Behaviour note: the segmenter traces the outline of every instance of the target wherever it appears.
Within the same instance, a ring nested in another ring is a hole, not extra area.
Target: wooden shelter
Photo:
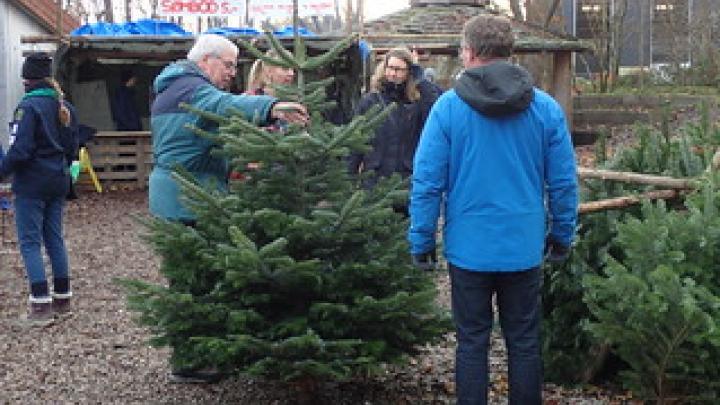
[[[413,46],[429,57],[444,56],[456,59],[460,44],[460,35],[465,22],[476,15],[487,14],[499,14],[499,11],[492,7],[489,0],[410,0],[410,7],[366,23],[363,28],[363,39],[371,43],[376,54],[381,55],[392,48],[400,46]],[[571,91],[572,75],[572,53],[590,50],[590,46],[569,36],[553,32],[518,21],[513,21],[513,27],[516,34],[515,55],[538,54],[552,55],[552,73],[546,90],[564,107],[571,129],[572,107]]]
[[[142,188],[146,187],[152,164],[151,136],[149,123],[153,81],[167,64],[184,58],[195,40],[195,36],[141,35],[123,36],[74,36],[60,38],[60,44],[54,58],[54,72],[69,100],[75,105],[80,123],[99,130],[95,137],[88,145],[94,169],[103,185]],[[310,80],[320,77],[335,76],[335,82],[327,90],[329,96],[338,102],[338,110],[332,115],[339,120],[352,113],[353,107],[360,94],[362,65],[358,42],[356,41],[332,63],[311,74]],[[142,123],[142,131],[116,131],[112,120],[110,101],[114,92],[119,86],[122,73],[129,70],[137,77],[134,103],[137,107]],[[245,90],[247,75],[255,58],[239,44],[238,38],[254,42],[259,49],[269,49],[270,45],[264,36],[235,35],[227,37],[239,45],[238,70],[232,92],[241,93]],[[309,55],[318,55],[334,46],[343,37],[329,36],[305,37]],[[23,37],[23,43],[58,41],[57,37]],[[288,50],[292,48],[292,37],[278,38]]]

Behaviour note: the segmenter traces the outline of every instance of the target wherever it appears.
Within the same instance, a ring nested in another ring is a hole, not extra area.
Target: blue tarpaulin
[[[204,32],[209,33],[223,35],[261,35],[262,32],[250,27],[235,28],[227,27],[220,28],[212,28]],[[286,37],[293,36],[293,26],[287,26],[272,32],[277,37]],[[299,27],[298,30],[299,35],[304,36],[316,36],[315,33],[303,27]]]
[[[286,26],[286,27],[273,31],[273,35],[281,37],[289,36],[293,36],[294,32],[292,26]],[[316,36],[315,33],[303,27],[299,27],[298,32],[300,36]]]
[[[204,32],[206,33],[222,35],[260,35],[261,32],[253,28],[242,28],[220,27],[212,28]]]
[[[167,21],[148,19],[143,19],[135,22],[115,23],[100,22],[96,23],[83,25],[72,31],[70,35],[75,36],[87,35],[106,36],[150,35],[188,36],[192,34],[176,24]]]

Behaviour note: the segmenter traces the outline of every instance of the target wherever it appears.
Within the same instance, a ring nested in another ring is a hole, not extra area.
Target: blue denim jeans
[[[541,405],[542,389],[542,370],[540,340],[540,309],[541,271],[537,268],[514,272],[482,272],[465,270],[450,264],[453,320],[457,331],[456,368],[456,386],[459,405],[486,404],[489,384],[488,351],[493,322],[492,298],[495,293],[499,311],[499,317],[508,353],[509,405]]]
[[[67,252],[64,244],[62,223],[65,198],[59,197],[48,199],[28,198],[16,196],[15,201],[15,215],[18,241],[21,254],[24,260],[27,276],[33,292],[33,285],[47,284],[41,249],[43,242],[50,261],[54,280],[67,280],[69,276]]]

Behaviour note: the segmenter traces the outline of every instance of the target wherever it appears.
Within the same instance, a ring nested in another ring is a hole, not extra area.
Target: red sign
[[[245,0],[161,0],[159,6],[158,14],[168,16],[243,16],[245,13]]]

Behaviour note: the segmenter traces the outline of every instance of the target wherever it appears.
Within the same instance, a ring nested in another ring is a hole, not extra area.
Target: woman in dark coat
[[[56,81],[51,78],[51,59],[43,54],[32,54],[26,58],[22,71],[23,81],[26,91],[15,112],[10,128],[9,148],[7,154],[0,153],[0,180],[13,175],[12,190],[15,195],[15,215],[19,248],[23,258],[30,287],[30,310],[27,319],[40,323],[51,322],[54,312],[64,312],[69,310],[71,293],[67,253],[64,243],[62,221],[64,205],[71,183],[69,166],[77,152],[77,123],[72,105],[63,100],[64,95]],[[46,279],[41,248],[43,244],[50,260],[53,276],[52,291]]]
[[[373,187],[379,178],[398,173],[404,178],[409,177],[412,173],[413,158],[418,141],[431,107],[440,94],[436,86],[413,74],[413,56],[407,48],[396,48],[389,51],[378,65],[371,81],[371,91],[363,96],[358,105],[357,114],[363,114],[373,106],[378,104],[385,106],[395,102],[398,106],[376,130],[372,142],[372,149],[364,154],[352,154],[349,164],[351,173],[355,174],[370,171],[375,172],[365,184],[368,188]]]

